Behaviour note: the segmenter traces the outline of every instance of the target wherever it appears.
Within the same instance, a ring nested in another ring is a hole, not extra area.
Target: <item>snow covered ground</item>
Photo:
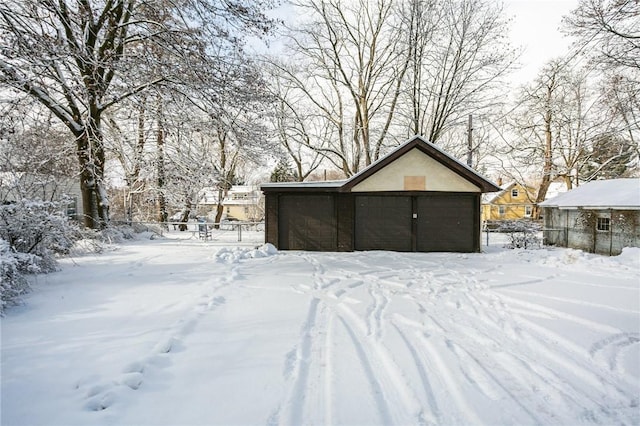
[[[606,258],[568,249],[507,250],[493,244],[482,254],[366,252],[346,253],[276,252],[271,246],[253,247],[262,235],[243,234],[243,247],[225,248],[235,244],[235,233],[206,243],[189,237],[187,233],[170,233],[166,238],[131,242],[103,254],[64,259],[61,272],[39,276],[24,305],[10,309],[2,320],[1,425],[261,425],[573,424],[640,424],[640,249],[627,249],[621,256]]]

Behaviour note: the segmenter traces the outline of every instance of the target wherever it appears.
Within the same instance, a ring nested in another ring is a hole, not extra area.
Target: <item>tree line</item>
[[[98,229],[107,226],[117,205],[128,219],[141,215],[141,206],[149,206],[155,220],[166,222],[173,208],[180,206],[185,220],[196,206],[202,188],[217,189],[216,223],[223,214],[221,201],[231,185],[251,179],[251,173],[269,164],[274,180],[308,180],[324,172],[339,178],[353,175],[414,134],[419,134],[461,159],[467,156],[468,117],[473,115],[472,161],[475,168],[523,181],[537,181],[536,201],[543,200],[551,180],[562,177],[570,186],[594,178],[626,176],[638,172],[640,92],[640,6],[633,0],[584,0],[564,21],[563,30],[576,40],[568,56],[551,60],[531,83],[507,90],[508,76],[517,67],[518,51],[507,39],[509,20],[499,2],[480,0],[295,0],[283,8],[271,0],[157,0],[152,2],[139,0],[7,0],[0,5],[0,167],[5,174],[26,172],[77,179],[81,182],[84,225]],[[248,46],[277,38],[280,46],[275,53],[254,53]],[[295,10],[296,20],[278,17],[274,11]],[[120,180],[118,192],[109,187],[109,179]]]

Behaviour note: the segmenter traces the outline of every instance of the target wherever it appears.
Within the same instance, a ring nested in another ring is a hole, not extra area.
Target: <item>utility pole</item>
[[[468,129],[467,133],[468,139],[467,163],[468,167],[472,167],[473,162],[472,160],[473,154],[472,133],[473,129],[472,122],[472,114],[469,114],[468,119]]]

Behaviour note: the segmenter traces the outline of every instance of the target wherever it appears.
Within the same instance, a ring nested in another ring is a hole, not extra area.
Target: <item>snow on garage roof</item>
[[[576,188],[561,194],[540,204],[543,207],[557,207],[561,209],[581,208],[600,209],[610,209],[608,208],[633,210],[640,209],[640,179],[636,178],[628,179],[616,179],[591,181]]]
[[[296,182],[274,183],[265,183],[260,186],[263,191],[277,191],[282,189],[299,191],[308,190],[331,192],[348,192],[353,187],[411,150],[416,148],[478,187],[484,192],[491,192],[500,191],[500,188],[463,163],[452,157],[433,144],[427,141],[420,136],[416,135],[387,154],[346,180],[329,181]]]

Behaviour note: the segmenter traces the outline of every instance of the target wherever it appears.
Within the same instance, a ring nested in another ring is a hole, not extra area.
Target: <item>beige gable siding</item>
[[[429,191],[464,192],[480,192],[481,189],[429,156],[414,148],[402,156],[352,188],[352,192],[370,192],[416,190],[417,186],[422,187],[424,182],[424,190]]]

